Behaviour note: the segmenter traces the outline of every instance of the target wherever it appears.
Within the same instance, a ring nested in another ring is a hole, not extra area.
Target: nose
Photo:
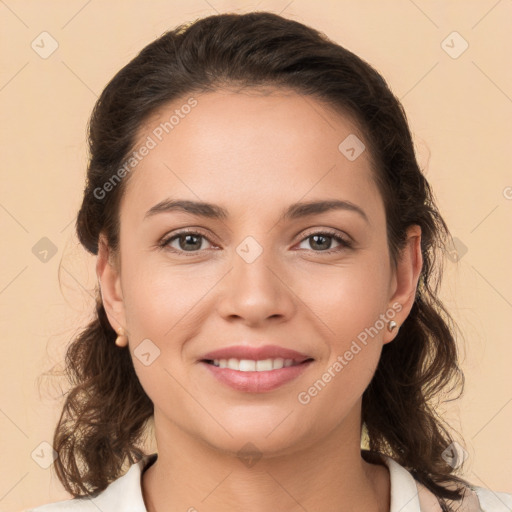
[[[218,294],[217,311],[225,319],[229,321],[238,320],[253,327],[261,325],[268,321],[279,322],[290,320],[296,309],[296,300],[290,275],[282,266],[286,263],[277,261],[270,250],[263,250],[254,260],[248,256],[254,250],[254,246],[244,253],[243,247],[233,254],[231,269],[219,285]]]

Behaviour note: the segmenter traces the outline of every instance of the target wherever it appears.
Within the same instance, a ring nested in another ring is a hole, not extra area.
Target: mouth
[[[206,369],[209,376],[214,378],[213,382],[217,382],[238,392],[259,394],[270,392],[292,382],[305,372],[310,365],[314,362],[313,358],[308,357],[296,360],[291,358],[243,359],[232,358],[224,359],[203,359],[199,361],[201,366]]]
[[[228,369],[243,372],[268,372],[290,367],[296,366],[313,361],[313,358],[304,358],[298,359],[286,358],[271,358],[255,360],[251,359],[245,359],[230,358],[226,359],[204,359],[200,361],[221,369]]]
[[[313,363],[314,359],[310,356],[292,349],[277,345],[269,345],[257,346],[246,344],[228,346],[215,350],[203,355],[198,361],[210,377],[213,376],[216,381],[237,391],[256,393],[268,392],[278,388],[296,379]]]

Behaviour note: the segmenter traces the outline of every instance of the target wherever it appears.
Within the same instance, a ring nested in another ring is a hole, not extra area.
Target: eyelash
[[[192,235],[196,235],[205,239],[209,242],[213,244],[207,236],[197,231],[189,230],[183,230],[161,240],[158,244],[158,249],[169,250],[176,254],[185,256],[186,257],[197,256],[202,250],[194,251],[184,251],[169,247],[168,244],[175,239],[179,238],[180,236],[189,234]],[[344,249],[349,249],[353,248],[352,242],[346,238],[341,236],[338,232],[327,229],[320,231],[315,231],[308,234],[300,240],[300,243],[315,235],[323,235],[334,239],[342,245],[336,248],[323,251],[311,251],[313,252],[323,254],[332,254],[340,251]]]

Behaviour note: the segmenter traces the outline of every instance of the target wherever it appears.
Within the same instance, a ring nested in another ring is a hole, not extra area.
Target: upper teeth
[[[280,369],[284,367],[288,367],[294,365],[293,359],[286,359],[280,358],[260,360],[254,360],[230,358],[231,359],[217,359],[213,360],[213,364],[221,368],[227,368],[240,371],[267,371],[275,369]]]

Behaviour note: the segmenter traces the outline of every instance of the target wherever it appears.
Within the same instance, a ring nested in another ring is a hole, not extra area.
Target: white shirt
[[[143,470],[156,460],[158,454],[154,453],[145,456],[138,462],[132,465],[127,472],[109,485],[95,497],[87,497],[64,500],[40,506],[25,512],[56,512],[60,511],[75,512],[147,512],[142,495],[141,478]],[[389,470],[390,478],[390,512],[441,512],[441,508],[435,496],[425,487],[414,479],[412,474],[390,457],[383,454],[382,458]],[[485,488],[472,486],[462,501],[462,507],[459,502],[455,508],[459,507],[459,512],[512,512],[512,494],[505,492],[494,492]]]

